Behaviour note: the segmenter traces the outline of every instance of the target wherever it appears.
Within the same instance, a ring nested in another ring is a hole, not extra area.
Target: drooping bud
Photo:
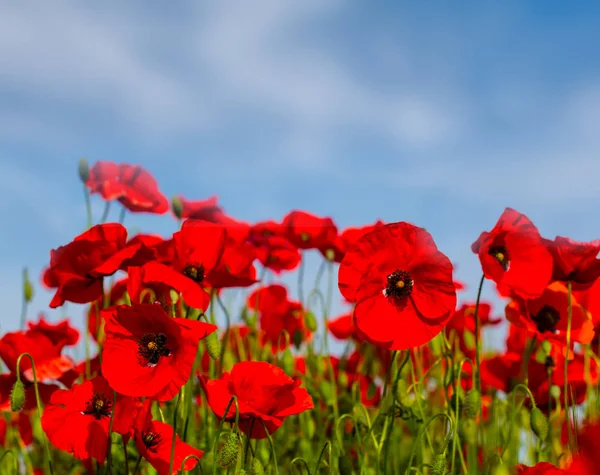
[[[342,388],[347,388],[349,383],[349,379],[347,374],[345,371],[341,371],[338,376],[338,385]]]
[[[78,165],[78,171],[80,179],[84,184],[88,182],[89,178],[89,166],[87,161],[85,158],[81,158]]]
[[[23,409],[25,401],[25,389],[23,384],[20,379],[17,379],[13,386],[10,396],[10,403],[11,411],[15,412],[19,412]]]
[[[227,439],[225,443],[219,451],[217,457],[218,462],[221,467],[227,467],[231,464],[236,461],[239,453],[239,437],[235,432],[231,432]]]
[[[289,348],[286,348],[283,353],[281,360],[282,368],[286,374],[291,376],[294,372],[295,363],[294,358]]]
[[[535,407],[531,411],[530,424],[532,431],[540,440],[545,441],[548,435],[548,422],[545,416],[539,408]]]
[[[32,301],[33,295],[33,286],[31,281],[30,281],[27,268],[24,268],[23,273],[23,294],[25,302],[29,303]]]
[[[263,466],[260,461],[256,458],[254,458],[251,463],[249,468],[247,472],[248,475],[262,475],[264,474],[264,470]]]
[[[472,389],[467,392],[463,405],[465,415],[467,418],[474,419],[479,414],[481,407],[481,395],[477,389]]]
[[[183,205],[180,198],[177,196],[173,196],[171,200],[172,209],[173,213],[178,219],[182,219],[183,211]]]
[[[312,312],[308,311],[306,312],[305,313],[305,322],[307,329],[311,332],[316,332],[317,328],[317,322],[315,316]]]
[[[430,470],[430,475],[446,475],[448,467],[447,466],[447,461],[445,453],[441,453],[436,456],[431,465]]]
[[[219,360],[221,352],[221,345],[220,341],[216,332],[213,332],[207,336],[204,340],[205,346],[210,356],[215,360]]]

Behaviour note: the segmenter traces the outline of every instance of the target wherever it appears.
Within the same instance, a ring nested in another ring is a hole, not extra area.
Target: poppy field
[[[377,221],[360,227],[339,229],[333,219],[294,209],[280,220],[249,223],[227,215],[213,198],[196,201],[177,196],[169,200],[149,172],[137,165],[81,161],[78,168],[89,221],[80,234],[49,253],[42,276],[23,275],[23,310],[19,330],[1,335],[0,474],[248,474],[434,474],[600,474],[600,387],[598,378],[600,313],[600,240],[582,244],[566,237],[544,238],[527,215],[509,208],[482,225],[480,236],[473,236],[471,250],[481,263],[481,281],[462,283],[454,279],[452,259],[439,250],[433,236],[418,223]],[[171,236],[159,236],[150,229],[134,232],[125,225],[129,213],[172,214],[179,227]],[[51,321],[27,315],[27,306],[38,286],[53,292],[47,307],[58,310],[68,303],[71,318]],[[483,343],[483,328],[506,325],[508,337],[492,351]],[[315,281],[306,278],[307,253],[319,255]],[[481,299],[483,285],[495,289],[502,306]],[[105,201],[104,216],[92,216],[91,200]],[[107,221],[110,204],[122,209],[118,222]],[[334,299],[342,299],[348,310],[343,314],[333,314]],[[86,355],[78,361],[65,353],[78,345]],[[299,276],[294,286],[283,281],[293,271]],[[232,301],[231,292],[244,296]]]

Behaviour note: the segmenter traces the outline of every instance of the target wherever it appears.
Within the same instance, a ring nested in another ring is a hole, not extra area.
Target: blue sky
[[[35,279],[49,258],[49,249],[70,241],[85,226],[85,211],[76,171],[79,157],[141,164],[155,175],[165,193],[203,199],[216,193],[228,214],[251,221],[281,217],[294,207],[333,217],[341,228],[375,221],[410,221],[428,228],[443,251],[457,264],[457,277],[469,283],[472,297],[481,267],[469,247],[482,230],[491,228],[506,205],[530,215],[545,236],[564,235],[583,240],[600,237],[598,215],[600,162],[600,61],[598,57],[600,6],[594,2],[469,2],[460,7],[455,2],[382,2],[378,4],[336,0],[178,3],[177,7],[129,1],[97,4],[13,2],[0,7],[0,221],[0,285],[4,306],[0,320],[3,330],[16,327],[20,308],[20,272],[26,264]],[[171,216],[137,216],[127,218],[127,224],[166,235],[176,229]],[[32,312],[46,308],[51,296],[38,290]],[[81,320],[81,309],[71,306],[67,312]],[[98,218],[103,205],[96,200],[94,210]]]

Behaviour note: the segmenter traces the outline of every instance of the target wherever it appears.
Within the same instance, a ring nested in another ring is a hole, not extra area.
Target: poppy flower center
[[[86,402],[85,407],[83,414],[88,415],[92,415],[96,419],[100,419],[104,416],[110,416],[112,409],[112,403],[107,397],[102,394],[94,393],[91,399]]]
[[[167,357],[171,355],[171,350],[166,346],[167,342],[167,338],[165,334],[161,333],[157,334],[153,333],[147,333],[138,342],[138,354],[144,361],[143,363],[149,366],[155,366],[159,362],[161,357]]]
[[[406,298],[411,294],[413,286],[413,281],[409,273],[401,270],[398,270],[387,276],[387,285],[384,291],[384,295],[389,298],[396,300],[402,300]]]
[[[192,265],[186,265],[182,273],[187,277],[196,282],[199,283],[203,281],[205,277],[205,271],[204,266],[201,264],[196,266]]]
[[[310,240],[310,236],[307,232],[304,232],[300,233],[300,239],[304,242],[308,242]]]
[[[495,246],[490,249],[488,253],[497,260],[500,265],[502,266],[505,271],[507,271],[509,267],[509,257],[507,249],[503,246]]]
[[[553,308],[549,306],[544,306],[536,315],[532,315],[531,319],[535,322],[538,332],[543,333],[545,332],[556,333],[556,326],[560,319],[560,315],[558,311]]]
[[[155,432],[148,432],[144,434],[143,433],[142,440],[145,446],[149,449],[153,447],[154,447],[160,443],[161,435]]]

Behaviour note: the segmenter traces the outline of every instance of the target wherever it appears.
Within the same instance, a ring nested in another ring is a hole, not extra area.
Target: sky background
[[[409,221],[427,228],[443,251],[457,264],[456,277],[470,285],[463,298],[473,298],[481,269],[469,246],[483,230],[491,229],[506,205],[528,214],[545,236],[565,235],[582,241],[600,237],[598,204],[600,200],[600,58],[599,2],[528,1],[482,2],[367,2],[316,0],[238,2],[178,2],[177,6],[142,2],[4,2],[0,8],[0,290],[4,305],[0,317],[0,332],[17,328],[21,304],[21,269],[27,265],[36,284],[53,248],[68,242],[85,228],[85,209],[76,165],[79,158],[141,164],[155,176],[167,197],[180,193],[193,200],[217,195],[227,214],[249,221],[280,219],[291,209],[300,209],[333,217],[340,228],[376,221]],[[177,229],[173,216],[128,215],[126,225],[167,236]],[[49,319],[58,319],[63,311],[46,309],[52,295],[38,288],[29,315],[45,310]],[[70,304],[66,313],[82,323],[82,308]],[[99,219],[104,204],[94,199],[95,219]]]

